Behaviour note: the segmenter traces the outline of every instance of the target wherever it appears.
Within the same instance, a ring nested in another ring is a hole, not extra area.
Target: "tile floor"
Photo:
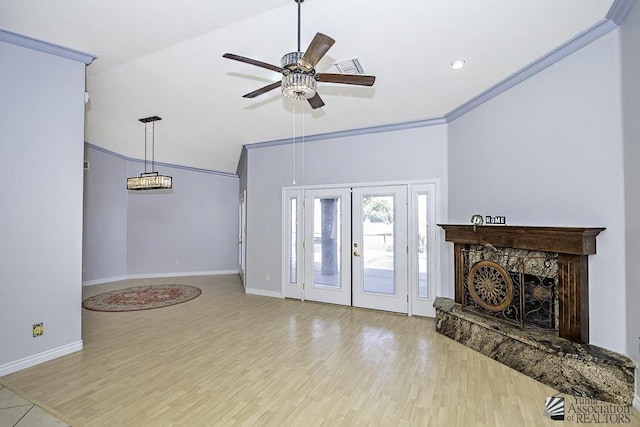
[[[68,424],[55,417],[36,405],[17,394],[0,384],[0,427],[33,427],[70,426]]]

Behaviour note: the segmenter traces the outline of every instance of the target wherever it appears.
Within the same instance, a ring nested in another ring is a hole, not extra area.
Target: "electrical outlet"
[[[43,323],[35,323],[37,324],[33,324],[33,337],[38,337],[43,335],[44,333],[44,327]]]
[[[268,273],[266,276],[266,280],[267,282],[270,281],[270,277]]]

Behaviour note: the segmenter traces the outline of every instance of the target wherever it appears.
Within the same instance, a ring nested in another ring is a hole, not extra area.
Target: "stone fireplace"
[[[635,364],[626,356],[589,344],[588,256],[596,253],[596,236],[605,228],[537,227],[504,226],[441,225],[445,232],[445,240],[454,243],[455,283],[455,300],[438,297],[435,303],[437,331],[564,393],[629,405],[633,402]]]
[[[512,324],[522,329],[526,327],[536,327],[556,332],[559,328],[558,273],[558,254],[554,253],[510,248],[497,248],[488,243],[484,245],[470,245],[462,250],[462,306],[466,309]]]

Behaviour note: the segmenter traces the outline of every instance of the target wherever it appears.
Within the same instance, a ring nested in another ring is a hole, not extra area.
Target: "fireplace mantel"
[[[461,225],[437,224],[446,231],[446,240],[453,243],[474,244],[483,244],[490,243],[494,246],[562,253],[576,255],[590,255],[596,253],[596,236],[606,228],[547,227],[521,226],[481,226]]]
[[[462,304],[463,286],[463,250],[469,245],[483,245],[490,244],[497,247],[558,253],[559,281],[558,285],[559,301],[559,336],[579,343],[589,343],[588,255],[596,254],[596,236],[606,228],[552,227],[490,225],[486,226],[439,224],[445,231],[445,240],[454,243],[455,281],[455,301]]]

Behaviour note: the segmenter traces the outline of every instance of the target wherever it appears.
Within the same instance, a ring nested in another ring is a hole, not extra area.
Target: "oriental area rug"
[[[201,289],[193,286],[174,284],[167,284],[163,285],[155,285],[132,287],[103,293],[84,299],[82,306],[87,310],[107,312],[123,312],[154,309],[183,303],[198,297],[201,293]]]

